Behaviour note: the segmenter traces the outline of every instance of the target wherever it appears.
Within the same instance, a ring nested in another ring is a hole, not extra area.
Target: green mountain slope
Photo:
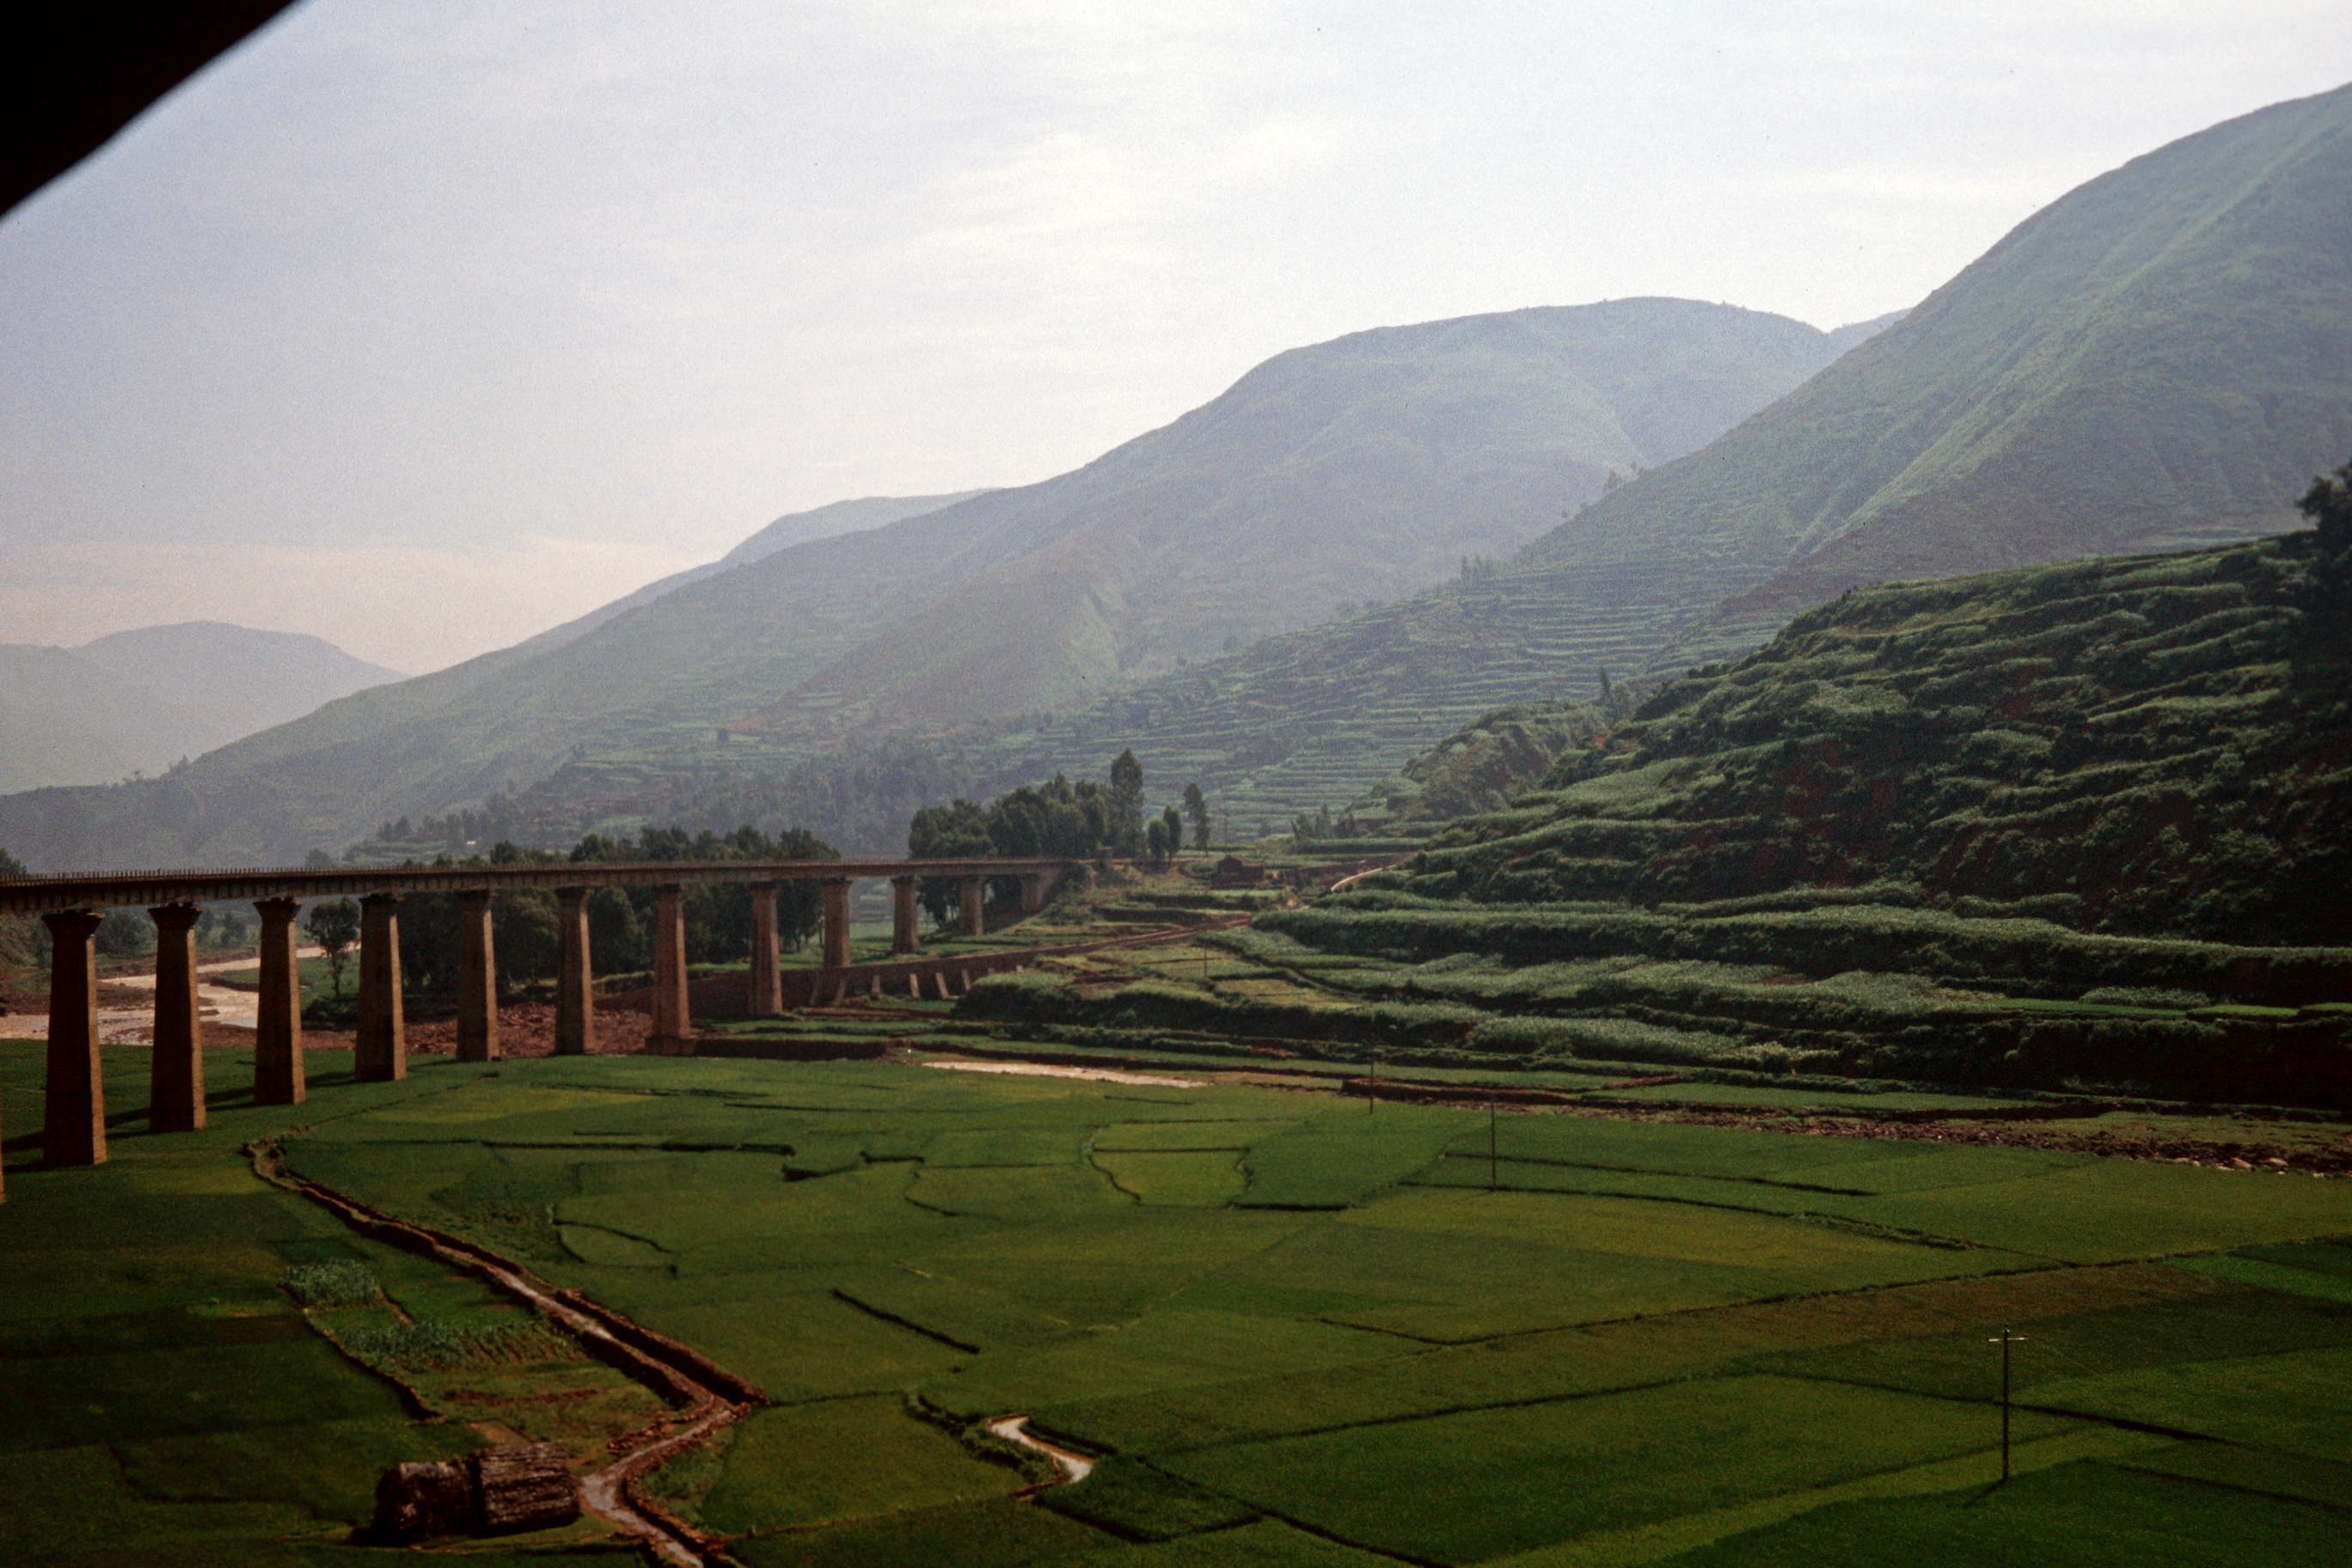
[[[1658,658],[1663,669],[1747,651],[1799,610],[1864,583],[1969,573],[2087,555],[2184,547],[2292,527],[2286,504],[2302,479],[2352,447],[2352,88],[2264,110],[2159,149],[2079,188],[2023,224],[1892,329],[1701,454],[1632,485],[1529,552],[1565,571],[1649,556],[1663,536],[1684,541],[1753,581]]]
[[[984,755],[1027,750],[1041,768],[1096,766],[1123,745],[1203,784],[1235,818],[1286,823],[1293,812],[1349,802],[1412,752],[1487,709],[1521,700],[1597,696],[1599,670],[1664,675],[1751,650],[1799,611],[1856,584],[2216,542],[2293,527],[2291,502],[2305,479],[2352,449],[2352,87],[2235,120],[2138,159],[2052,204],[1914,310],[1702,450],[1642,476],[1580,510],[1496,573],[1255,647],[1237,660],[1144,684]]]
[[[1067,475],[854,532],[803,542],[683,585],[596,625],[330,704],[308,717],[202,758],[163,790],[0,802],[0,840],[33,864],[116,864],[124,856],[238,864],[351,841],[385,819],[475,805],[564,768],[592,797],[712,767],[779,766],[875,731],[954,729],[1036,710],[1080,708],[1096,694],[1259,632],[1320,617],[1336,599],[1420,587],[1476,555],[1513,551],[1622,474],[1682,455],[1801,381],[1836,353],[1827,334],[1776,316],[1677,300],[1628,300],[1381,330],[1276,356],[1213,403]]]
[[[1318,951],[1346,955],[1335,984],[1376,1005],[1356,1048],[1402,1042],[1433,1066],[1509,1063],[1624,1076],[1659,1068],[1722,1084],[1819,1089],[1836,1078],[2346,1108],[2352,1098],[2352,542],[2326,554],[2306,531],[2247,544],[1859,590],[1802,616],[1758,654],[1669,687],[1605,740],[1563,752],[1543,790],[1440,832],[1410,864],[1309,909],[1267,913],[1237,943],[1297,973],[1330,973]],[[1312,1025],[1258,1016],[1254,1035]]]
[[[965,539],[953,587],[913,616],[883,616],[870,639],[744,721],[744,727],[787,742],[878,724],[953,728],[987,717],[1072,707],[1240,642],[1324,620],[1338,604],[1410,594],[1454,573],[1463,558],[1510,553],[1622,476],[1693,450],[1827,363],[1835,352],[1825,334],[1783,318],[1683,300],[1634,300],[1382,329],[1276,356],[1212,403],[1075,472],[1036,486],[994,492],[950,513]]]
[[[1600,671],[1616,666],[1694,592],[1689,568],[1671,560],[1603,578],[1502,571],[1476,574],[1412,598],[1280,637],[1110,696],[1079,710],[963,738],[961,753],[988,778],[1097,771],[1124,748],[1144,760],[1150,789],[1171,799],[1184,783],[1197,780],[1240,835],[1284,829],[1297,812],[1343,808],[1414,754],[1492,710],[1568,693],[1596,695]]]
[[[2314,534],[2303,532],[2244,545],[1859,590],[1806,614],[1748,660],[1675,684],[1609,735],[1606,753],[1571,750],[1554,766],[1549,791],[1510,810],[1457,823],[1433,839],[1403,886],[1413,893],[1493,902],[1703,902],[1890,882],[1895,900],[2036,915],[2090,931],[2285,943],[2352,943],[2352,674],[2343,568],[2321,572]]]
[[[1514,705],[1484,714],[1372,786],[1347,810],[1347,817],[1365,835],[1423,833],[1453,819],[1500,810],[1543,781],[1562,754],[1574,747],[1591,745],[1607,729],[1611,721],[1602,709],[1581,703],[1552,701]]]

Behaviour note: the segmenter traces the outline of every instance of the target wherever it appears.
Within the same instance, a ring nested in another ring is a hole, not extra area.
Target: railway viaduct
[[[44,1123],[44,1155],[49,1165],[98,1164],[107,1158],[99,1045],[95,934],[108,907],[145,907],[158,929],[150,1122],[156,1132],[202,1129],[205,1105],[194,929],[203,903],[250,900],[261,917],[260,982],[256,1037],[255,1100],[261,1104],[298,1104],[306,1099],[295,921],[303,900],[357,896],[362,912],[355,1074],[362,1081],[397,1080],[407,1072],[397,925],[400,903],[407,894],[453,893],[460,909],[458,1058],[488,1061],[499,1056],[491,908],[501,889],[551,889],[559,901],[560,956],[556,1040],[558,1053],[584,1054],[595,1037],[586,900],[595,888],[651,888],[656,889],[654,1034],[683,1037],[691,1026],[682,891],[694,882],[742,886],[751,901],[754,925],[748,979],[752,1014],[782,1011],[776,897],[783,882],[814,880],[823,884],[822,959],[816,986],[849,969],[850,888],[856,879],[887,879],[893,886],[893,953],[919,951],[918,886],[928,878],[960,883],[961,932],[981,935],[985,879],[1017,878],[1024,912],[1038,910],[1070,863],[1037,859],[686,862],[153,872],[0,879],[0,911],[39,914],[53,937]]]

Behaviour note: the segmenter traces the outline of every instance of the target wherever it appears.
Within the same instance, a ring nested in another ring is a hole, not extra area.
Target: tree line
[[[1071,779],[1059,772],[1046,784],[1019,786],[984,805],[964,798],[916,810],[909,822],[907,853],[915,858],[1089,858],[1104,853],[1165,863],[1182,849],[1186,819],[1191,821],[1194,848],[1208,847],[1210,817],[1205,798],[1197,783],[1185,786],[1181,811],[1172,803],[1147,819],[1144,769],[1129,748],[1110,763],[1108,780]],[[937,924],[950,921],[961,895],[953,879],[930,879],[920,888],[920,902]],[[991,879],[985,896],[991,903],[1008,904],[1019,896],[1015,879]]]
[[[803,828],[770,835],[749,826],[725,835],[673,826],[614,837],[590,833],[565,854],[499,842],[486,855],[456,859],[445,855],[425,864],[453,867],[751,860],[838,860],[839,851]],[[559,970],[561,942],[556,895],[547,889],[501,889],[491,912],[496,984],[501,998]],[[460,909],[455,893],[413,893],[403,898],[398,937],[404,989],[429,994],[455,994],[460,959]],[[592,968],[599,976],[639,973],[651,968],[657,892],[653,887],[592,889],[586,901]],[[681,895],[688,963],[741,963],[749,959],[752,934],[751,901],[740,885],[688,883]],[[360,935],[357,902],[345,899],[315,904],[305,916],[304,935],[328,952],[333,994],[323,1013],[340,1012],[342,965]],[[788,881],[778,891],[779,942],[797,950],[822,929],[822,892],[814,881]]]

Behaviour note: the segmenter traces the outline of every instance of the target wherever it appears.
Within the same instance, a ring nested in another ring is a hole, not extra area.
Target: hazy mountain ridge
[[[1580,511],[1478,584],[1450,584],[1343,624],[1270,640],[1216,671],[1235,691],[1201,700],[1199,674],[1146,682],[1016,742],[1055,763],[1130,745],[1268,823],[1355,798],[1409,753],[1489,708],[1537,699],[1596,697],[1600,669],[1661,677],[1753,649],[1799,611],[1855,584],[2228,540],[2295,526],[2293,498],[2352,446],[2352,88],[2235,120],[2136,160],[2051,204],[1916,310],[1832,333],[1854,344],[1814,378],[1695,454],[1649,471]],[[1283,721],[1252,721],[1253,698],[1280,691]],[[2182,388],[2179,374],[2211,377],[2209,388]]]
[[[354,658],[322,639],[302,634],[262,631],[215,622],[194,622],[116,633],[73,649],[26,645],[0,645],[0,789],[95,784],[139,773],[156,773],[240,736],[282,723],[355,689],[402,679],[398,673]]]
[[[872,497],[831,503],[809,510],[782,515],[737,545],[719,560],[665,577],[572,620],[526,639],[509,651],[543,651],[573,640],[623,615],[687,585],[801,544],[883,526],[948,507],[987,492],[970,490],[940,495],[905,498]]]
[[[772,766],[878,731],[966,726],[1027,709],[1080,707],[1103,689],[1269,624],[1318,617],[1332,600],[1517,547],[1619,473],[1658,461],[1800,382],[1831,354],[1827,335],[1782,317],[1684,301],[1633,300],[1381,330],[1276,357],[1206,406],[1052,481],[992,492],[883,526],[802,543],[663,594],[553,643],[541,640],[359,696],[201,759],[150,805],[93,798],[0,806],[0,841],[42,859],[113,855],[124,842],[178,843],[169,858],[243,862],[351,840],[385,818],[449,809],[545,776],[582,755],[685,768],[740,763],[720,731],[756,725],[769,731],[754,759]],[[121,822],[145,813],[182,825],[170,834]]]
[[[2291,498],[2352,445],[2352,88],[2261,110],[2161,148],[2082,186],[2029,219],[1893,328],[1701,454],[1643,478],[1528,552],[1528,560],[1573,569],[1648,555],[1662,541],[1723,563],[1735,581],[1724,605],[1656,657],[1661,670],[1746,651],[1800,609],[1862,584],[2212,542],[2292,527]]]
[[[982,562],[914,627],[894,624],[808,685],[744,721],[780,737],[824,731],[852,714],[859,722],[958,726],[992,714],[1066,708],[1239,641],[1321,619],[1339,602],[1412,592],[1452,573],[1461,557],[1507,554],[1620,476],[1690,451],[1832,358],[1828,335],[1780,317],[1685,300],[1633,300],[1381,329],[1276,355],[1213,402],[1056,479],[989,495],[957,510],[986,541],[968,558]]]
[[[0,644],[0,788],[16,792],[55,784],[94,784],[141,771],[161,771],[177,758],[201,749],[207,727],[146,689],[72,650],[49,646]]]
[[[258,630],[216,622],[194,622],[124,631],[94,640],[77,652],[209,725],[216,733],[207,747],[289,721],[354,691],[406,679],[403,673],[357,658],[322,638],[305,634]]]

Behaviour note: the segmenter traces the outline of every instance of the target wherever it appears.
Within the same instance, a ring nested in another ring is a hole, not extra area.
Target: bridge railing
[[[578,862],[376,867],[206,868],[30,874],[0,878],[0,912],[40,913],[68,909],[293,898],[526,889],[680,886],[691,883],[755,885],[768,882],[990,877],[1056,878],[1074,863],[1061,858],[886,859]]]

